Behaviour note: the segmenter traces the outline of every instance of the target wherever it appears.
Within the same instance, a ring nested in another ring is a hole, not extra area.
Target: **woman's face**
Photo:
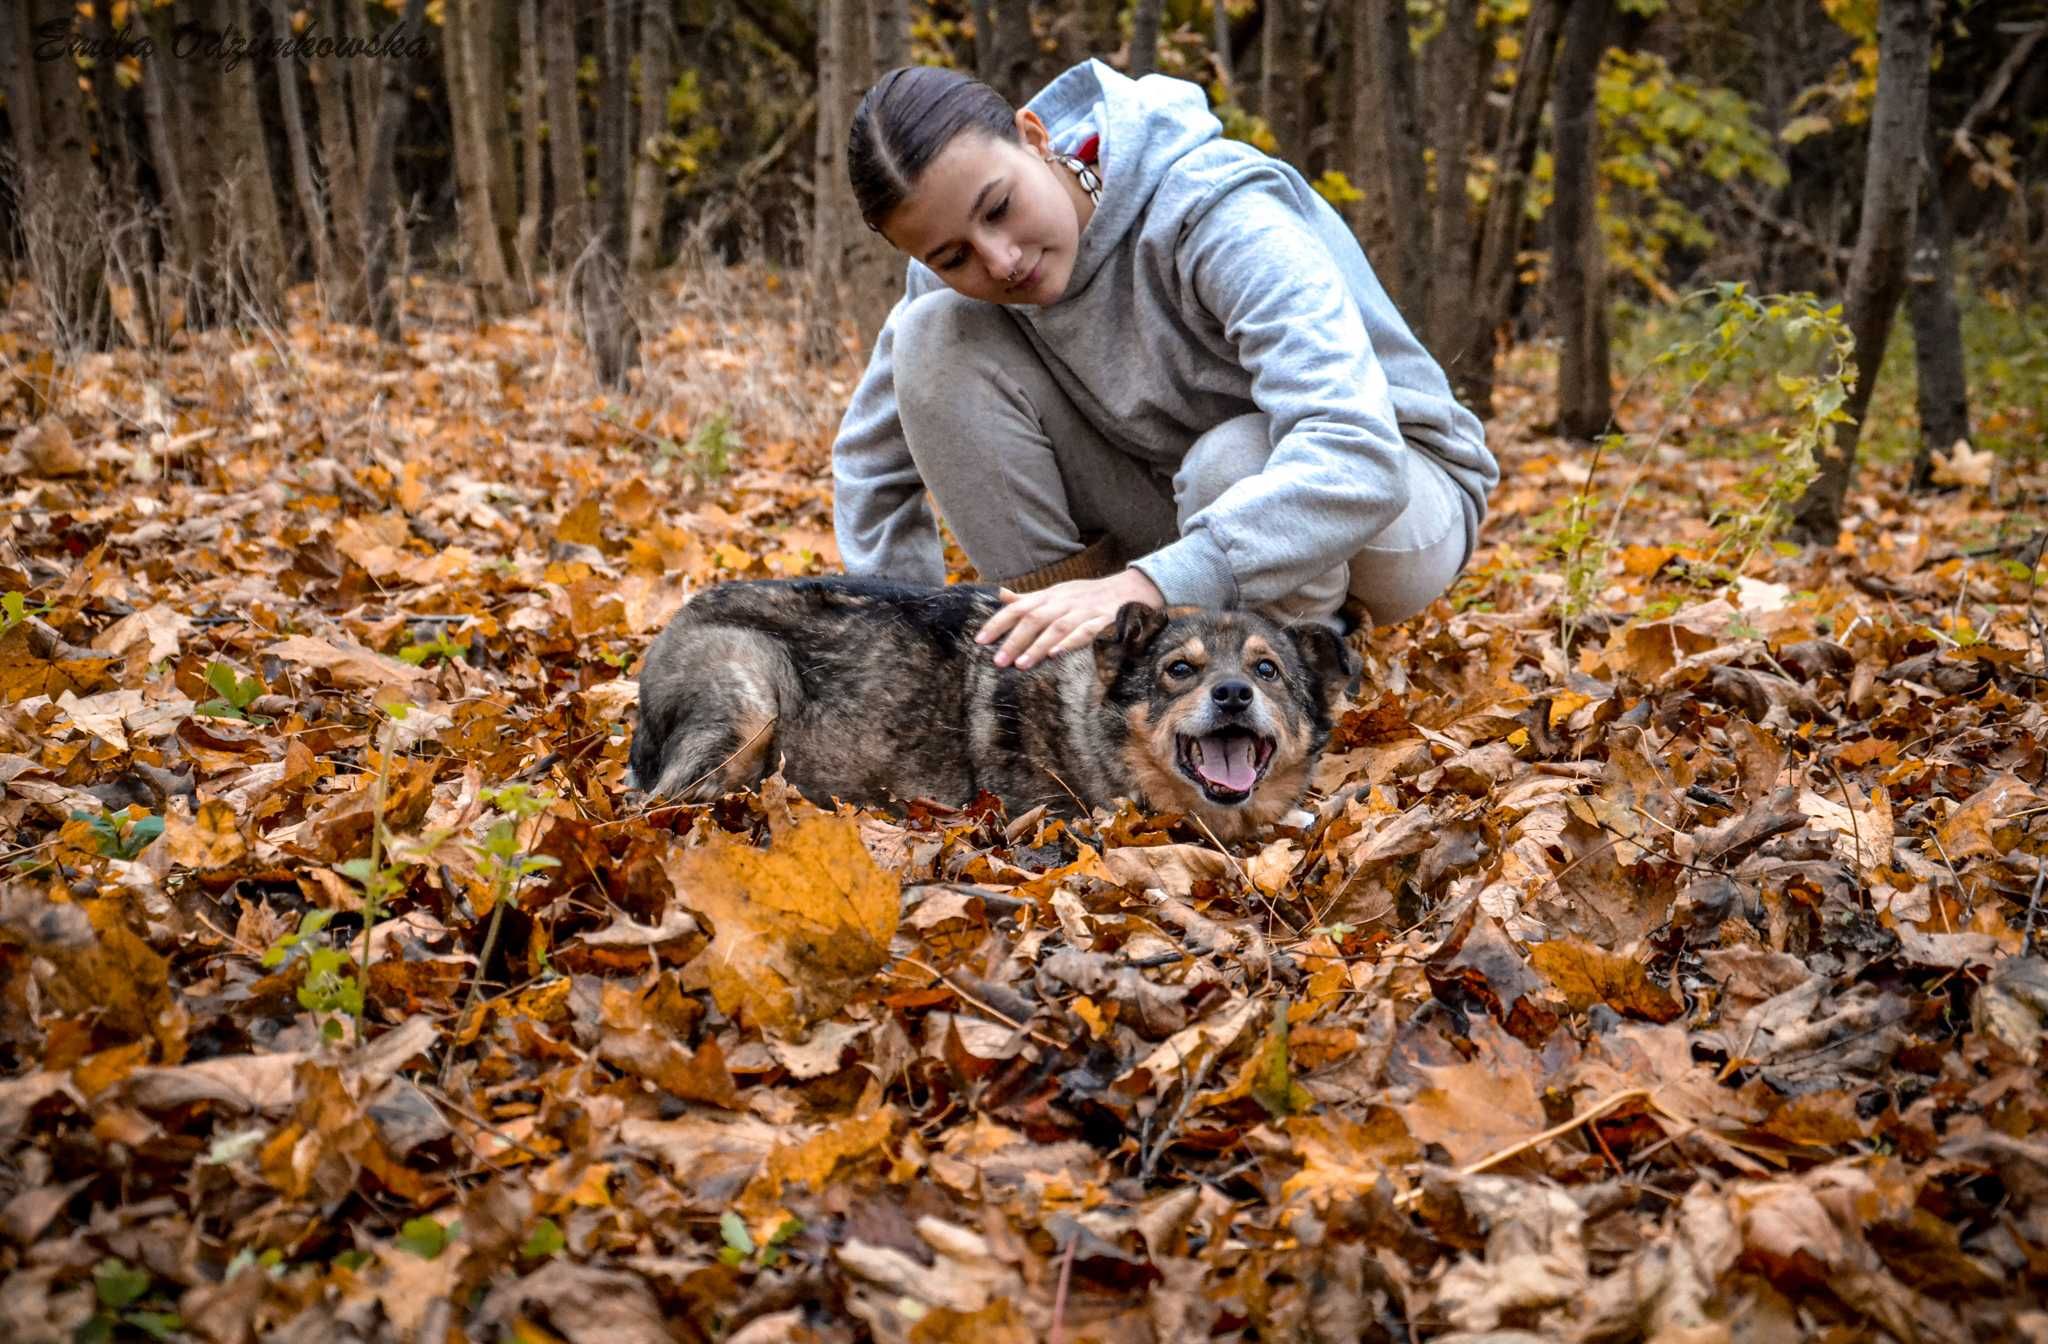
[[[1070,171],[1043,159],[1050,140],[1036,113],[1019,111],[1017,123],[1023,144],[1002,140],[976,129],[961,133],[929,163],[905,200],[882,221],[881,232],[896,249],[928,265],[948,287],[967,297],[998,304],[1048,305],[1062,298],[1072,273],[1078,240],[1093,207]]]

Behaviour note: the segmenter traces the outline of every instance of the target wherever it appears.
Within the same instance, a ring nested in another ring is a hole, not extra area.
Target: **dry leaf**
[[[721,1010],[762,1028],[790,1035],[836,1011],[886,964],[899,913],[899,883],[872,861],[853,820],[817,814],[797,822],[763,851],[724,838],[674,855],[667,865],[678,899],[712,923],[716,936],[698,960]]]

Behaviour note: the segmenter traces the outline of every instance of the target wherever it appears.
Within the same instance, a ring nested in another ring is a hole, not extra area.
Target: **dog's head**
[[[1150,805],[1196,815],[1222,840],[1236,840],[1272,824],[1296,804],[1306,789],[1310,770],[1329,733],[1331,708],[1355,675],[1354,663],[1336,635],[1318,623],[1282,625],[1253,613],[1176,608],[1163,611],[1135,603],[1123,607],[1113,627],[1096,638],[1095,655],[1106,704],[1121,714],[1128,730],[1124,762]]]

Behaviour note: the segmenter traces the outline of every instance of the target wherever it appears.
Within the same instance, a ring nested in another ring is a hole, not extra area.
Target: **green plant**
[[[534,1227],[521,1248],[520,1255],[526,1258],[541,1258],[554,1255],[566,1247],[566,1239],[558,1224],[553,1219],[543,1217]]]
[[[402,661],[415,666],[422,666],[435,657],[450,662],[467,656],[470,646],[467,640],[457,641],[444,632],[439,632],[432,639],[410,643],[400,649],[398,656]]]
[[[342,1035],[342,1026],[331,1016],[337,1013],[360,1019],[364,1005],[362,984],[354,972],[354,962],[345,948],[335,947],[321,937],[336,912],[318,908],[302,915],[297,930],[281,936],[265,950],[260,964],[267,969],[275,969],[302,955],[307,960],[304,976],[295,996],[300,1005],[308,1011],[329,1016],[322,1032],[331,1040]]]
[[[432,1216],[419,1216],[408,1220],[403,1224],[399,1236],[394,1239],[394,1246],[428,1260],[435,1259],[445,1250],[448,1244],[460,1235],[461,1225],[459,1220],[445,1226]]]
[[[183,1329],[183,1321],[174,1311],[146,1309],[149,1302],[157,1302],[162,1295],[150,1296],[152,1277],[148,1271],[113,1256],[100,1261],[93,1270],[96,1310],[74,1333],[76,1344],[102,1344],[113,1339],[118,1326],[127,1325],[155,1339],[166,1340]]]
[[[0,595],[0,634],[4,634],[28,619],[43,615],[51,609],[47,604],[29,604],[24,593],[18,590],[10,590]]]
[[[162,817],[147,814],[131,819],[131,809],[124,808],[116,813],[95,815],[80,810],[71,812],[71,820],[87,822],[95,839],[97,850],[102,857],[132,860],[161,835],[164,825]]]
[[[254,678],[242,679],[229,664],[216,660],[208,664],[205,674],[206,685],[215,692],[215,697],[196,706],[194,713],[202,716],[249,720],[266,724],[269,720],[260,716],[251,719],[246,708],[265,692],[262,682]]]
[[[469,846],[478,859],[478,870],[492,890],[491,916],[467,1002],[474,1004],[481,990],[482,975],[494,951],[501,926],[503,910],[527,877],[558,865],[557,859],[524,851],[518,834],[524,821],[543,812],[553,796],[520,783],[483,791],[481,799],[499,815],[486,829],[483,839]]]
[[[718,1256],[723,1263],[736,1268],[750,1265],[754,1268],[772,1267],[781,1257],[782,1249],[802,1231],[804,1226],[800,1219],[788,1218],[777,1226],[765,1244],[757,1244],[742,1218],[735,1212],[729,1210],[722,1214],[719,1222],[722,1245]]]

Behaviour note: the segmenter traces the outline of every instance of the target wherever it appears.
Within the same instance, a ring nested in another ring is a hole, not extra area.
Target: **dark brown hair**
[[[976,130],[1001,140],[1021,142],[1011,104],[989,86],[960,72],[931,66],[905,66],[888,71],[864,95],[854,115],[849,134],[848,170],[857,207],[869,228],[876,228],[906,198],[927,166],[963,131]]]

